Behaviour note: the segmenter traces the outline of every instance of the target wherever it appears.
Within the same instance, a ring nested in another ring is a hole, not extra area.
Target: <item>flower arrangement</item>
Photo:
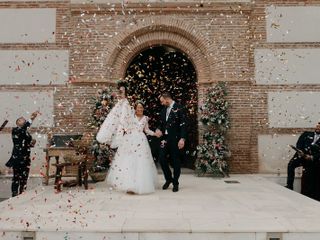
[[[225,136],[226,132],[230,127],[230,121],[228,112],[229,104],[227,100],[225,99],[227,95],[226,85],[224,82],[220,82],[213,87],[212,87],[207,90],[204,104],[200,108],[200,120],[204,126],[205,133],[202,137],[202,143],[197,146],[197,159],[195,165],[198,175],[211,174],[215,176],[228,176],[229,169],[227,159],[230,155],[230,152],[225,142]]]
[[[116,94],[115,93],[113,88],[111,87],[106,87],[103,89],[99,89],[97,92],[96,96],[92,98],[92,101],[94,105],[91,121],[89,122],[89,126],[92,128],[99,128],[105,119],[107,115],[113,107],[115,103]]]
[[[91,117],[88,126],[91,128],[98,130],[108,114],[111,110],[115,104],[116,95],[113,87],[107,87],[98,90],[96,96],[92,98],[93,109]],[[102,172],[106,171],[109,167],[110,162],[115,152],[107,145],[99,143],[94,136],[94,139],[91,145],[91,153],[95,156],[95,160],[92,167],[91,171],[96,172]]]

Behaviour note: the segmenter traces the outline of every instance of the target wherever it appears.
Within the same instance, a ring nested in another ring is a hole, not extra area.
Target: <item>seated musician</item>
[[[313,132],[307,131],[301,134],[296,144],[297,151],[291,160],[289,161],[287,171],[287,183],[286,187],[293,190],[293,186],[295,175],[295,169],[298,167],[303,166],[304,168],[308,167],[312,167],[314,162],[318,161],[320,157],[320,122],[318,122]]]

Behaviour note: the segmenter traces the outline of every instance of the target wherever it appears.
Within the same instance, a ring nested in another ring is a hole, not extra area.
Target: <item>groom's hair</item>
[[[169,92],[165,92],[161,94],[161,98],[162,97],[166,99],[169,99],[167,98],[172,99],[172,97],[170,93]]]

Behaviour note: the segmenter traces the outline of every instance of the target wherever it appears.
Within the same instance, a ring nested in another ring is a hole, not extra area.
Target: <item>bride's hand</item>
[[[179,149],[183,149],[185,144],[185,140],[184,139],[180,139],[178,143],[178,147]]]

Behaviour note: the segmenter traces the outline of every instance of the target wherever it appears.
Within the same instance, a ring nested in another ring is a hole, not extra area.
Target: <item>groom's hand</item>
[[[185,140],[181,138],[178,143],[178,147],[179,149],[183,149],[185,144]]]
[[[32,113],[30,118],[32,121],[39,115],[39,111],[36,111]]]
[[[162,135],[162,133],[158,128],[155,132],[155,136],[158,138],[160,138]]]

